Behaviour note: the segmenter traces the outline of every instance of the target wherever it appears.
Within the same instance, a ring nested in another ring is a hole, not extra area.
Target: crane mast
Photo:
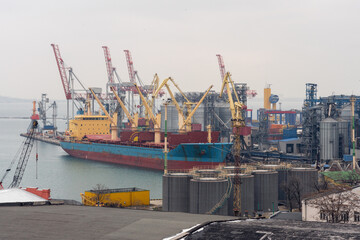
[[[225,68],[224,62],[222,56],[219,54],[217,54],[218,62],[220,70],[221,77],[221,81],[223,81],[225,76],[226,71]]]
[[[114,73],[115,68],[113,68],[111,59],[110,52],[107,46],[102,46],[104,53],[105,58],[106,66],[108,77],[108,82],[110,83],[114,83],[114,76],[113,71]]]
[[[55,57],[60,75],[63,87],[65,94],[65,96],[67,100],[72,99],[72,95],[70,89],[69,81],[67,77],[66,70],[66,66],[65,68],[64,62],[61,57],[58,45],[54,44],[51,44],[52,47],[54,52]]]
[[[229,72],[227,72],[224,78],[221,89],[219,97],[222,97],[225,86],[226,88],[226,92],[228,96],[229,103],[232,116],[232,126],[234,137],[232,149],[232,153],[234,157],[235,172],[234,181],[234,196],[233,207],[234,215],[237,216],[241,213],[241,186],[240,171],[241,151],[244,150],[245,145],[242,130],[245,126],[244,116],[243,112],[246,107],[243,103],[241,103],[237,94],[235,90],[235,87]],[[231,86],[235,96],[236,100],[234,101],[232,96],[233,94],[230,87]]]
[[[38,126],[38,122],[36,120],[32,120],[28,130],[28,133],[26,138],[20,155],[18,164],[12,181],[10,185],[9,184],[9,188],[15,188],[19,186],[26,168],[31,152],[34,142],[34,135],[36,130]]]
[[[137,82],[135,80],[135,73],[133,65],[133,63],[130,51],[128,50],[124,50],[126,57],[128,69],[130,82],[133,83]]]

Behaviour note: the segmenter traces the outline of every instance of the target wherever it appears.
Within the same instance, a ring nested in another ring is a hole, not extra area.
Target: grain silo
[[[241,182],[240,187],[241,208],[241,212],[240,216],[254,216],[254,175],[239,174],[240,182]],[[234,201],[234,183],[232,189],[232,190],[228,200],[228,215],[233,217],[234,213],[233,209]],[[234,178],[235,174],[229,174],[228,176],[230,177],[233,182]]]
[[[254,205],[255,211],[265,211],[263,212],[272,211],[277,211],[278,207],[278,174],[276,171],[260,170],[255,170],[251,173],[254,175]]]
[[[219,178],[200,178],[198,179],[194,179],[190,180],[190,206],[189,210],[190,213],[203,214],[208,213],[212,209],[218,204],[219,204],[224,195],[225,195],[228,188],[229,181],[227,179]],[[228,202],[224,201],[221,205],[222,205],[217,211],[212,214],[218,215],[228,215]]]
[[[167,131],[170,132],[177,132],[179,127],[178,124],[178,112],[175,106],[170,104],[170,105],[167,106]],[[163,105],[161,105],[161,130],[164,131],[165,129],[165,106]]]
[[[284,202],[288,199],[287,198],[285,191],[285,187],[287,183],[288,176],[289,170],[288,168],[279,168],[275,170],[278,172],[278,201],[280,202]]]
[[[304,197],[316,191],[315,186],[317,185],[318,181],[318,170],[313,168],[293,168],[289,170],[288,181],[292,180],[293,179],[299,182],[300,184],[300,188],[301,196]]]
[[[350,138],[350,121],[347,121],[341,118],[337,118],[339,119],[336,119],[338,123],[339,139],[339,158],[342,158],[344,154],[349,154],[350,152],[351,139]]]
[[[176,212],[189,212],[190,178],[191,180],[192,176],[184,173],[172,173],[167,175],[163,175],[163,211]]]
[[[287,183],[287,178],[289,169],[286,166],[282,165],[262,165],[259,167],[263,169],[277,171],[278,175],[278,201],[284,202],[287,200],[284,188]]]
[[[338,122],[332,118],[326,118],[320,122],[320,156],[321,160],[330,160],[339,158],[339,137]]]
[[[205,118],[205,111],[204,113],[205,109],[204,104],[201,104],[198,108],[194,114],[192,118],[192,123],[195,124],[201,124],[201,131],[207,130],[204,128]]]

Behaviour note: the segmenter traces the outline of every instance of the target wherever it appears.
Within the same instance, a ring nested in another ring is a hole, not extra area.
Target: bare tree
[[[107,189],[108,189],[105,185],[101,184],[97,184],[92,188],[91,193],[92,191],[95,195],[92,200],[99,206],[102,202],[103,203],[106,197]]]
[[[297,207],[301,210],[302,190],[302,185],[299,179],[295,177],[292,176],[288,178],[287,182],[282,185],[282,187],[285,193],[287,200],[288,205],[289,203],[289,208],[290,212],[292,211],[293,207]]]
[[[349,221],[349,218],[353,218],[354,213],[353,209],[360,208],[360,197],[352,192],[350,187],[342,186],[333,186],[333,187],[314,196],[315,198],[309,200],[309,206],[316,208],[319,212],[320,220],[326,220],[327,222],[336,223],[345,222]]]

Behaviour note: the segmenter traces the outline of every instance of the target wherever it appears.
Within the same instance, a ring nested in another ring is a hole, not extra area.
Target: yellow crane
[[[234,133],[234,139],[232,153],[233,151],[235,170],[234,183],[233,188],[234,186],[234,196],[233,207],[234,215],[237,216],[241,213],[241,180],[239,175],[240,173],[240,165],[241,151],[244,147],[243,137],[240,130],[241,128],[245,127],[245,124],[243,110],[247,107],[241,103],[237,94],[236,89],[234,83],[231,78],[231,73],[227,72],[224,78],[220,92],[219,98],[220,96],[221,98],[224,91],[224,87],[226,87],[226,92],[227,92],[230,109],[232,117],[232,128]],[[232,95],[232,91],[233,91],[236,99],[235,103],[232,96]]]
[[[210,87],[199,102],[198,103],[194,103],[190,102],[188,98],[186,96],[171,77],[169,77],[162,82],[158,88],[154,93],[152,97],[155,98],[158,92],[165,86],[178,112],[178,117],[179,131],[180,133],[191,132],[192,128],[191,127],[191,119],[197,109],[203,101],[210,90],[213,86],[210,86]],[[187,113],[186,119],[184,115],[183,111],[177,101],[169,86],[168,81],[171,81],[179,91],[184,97],[186,99]],[[193,104],[197,104],[195,108],[191,111],[191,105]]]
[[[235,87],[234,83],[231,78],[231,73],[227,72],[224,78],[220,92],[219,98],[220,97],[222,97],[224,90],[225,86],[226,88],[226,92],[227,92],[230,109],[232,117],[232,127],[238,127],[245,126],[244,116],[243,115],[243,111],[242,111],[246,106],[240,102],[237,92],[235,91]],[[232,96],[232,90],[233,90],[236,99],[235,103]]]
[[[111,87],[111,89],[116,98],[124,112],[129,120],[130,121],[132,130],[136,130],[138,126],[138,113],[135,113],[134,116],[131,115],[122,101],[118,95],[113,87]]]
[[[167,89],[168,93],[169,93],[172,100],[178,112],[178,116],[179,120],[178,122],[179,126],[179,131],[182,123],[183,123],[184,119],[183,111],[176,100],[174,95],[171,90],[168,84],[167,83],[169,80],[173,82],[173,80],[169,77],[170,78],[165,79],[161,84],[156,90],[152,96],[153,100],[154,99],[159,91],[165,86]],[[191,129],[190,130],[191,132]]]
[[[136,83],[134,83],[134,85],[136,88],[145,107],[147,112],[149,113],[149,116],[152,121],[154,125],[154,142],[158,144],[161,143],[160,127],[161,115],[162,114],[157,114],[156,117],[155,117],[146,100]]]
[[[154,97],[154,94],[158,88],[159,86],[159,78],[157,74],[158,73],[155,73],[154,78],[151,84],[152,88],[151,90],[152,96],[153,97],[149,100],[147,100],[148,102],[149,108],[150,108],[152,112],[155,104],[155,99],[159,93],[158,91]],[[145,110],[145,114],[146,126],[148,129],[150,122],[151,118],[150,120],[149,114],[147,110]]]
[[[193,104],[194,105],[197,103],[192,102],[188,99],[184,93],[176,83],[170,76],[169,78],[165,79],[157,89],[153,95],[152,97],[154,98],[162,88],[166,85],[168,81],[171,81],[173,84],[184,98],[187,101],[183,104],[186,106],[187,111],[187,115],[189,115],[192,109],[191,109]]]
[[[181,131],[186,127],[187,131],[189,128],[191,132],[191,119],[195,113],[198,108],[204,100],[207,95],[213,86],[212,84],[207,90],[203,96],[200,100],[196,105],[193,110],[189,113],[187,117],[183,122],[179,130]]]
[[[111,116],[110,116],[101,102],[96,95],[94,91],[90,88],[89,89],[94,97],[98,103],[100,107],[105,114],[111,122],[110,131],[111,136],[111,140],[117,140],[117,113],[114,113],[112,118]]]

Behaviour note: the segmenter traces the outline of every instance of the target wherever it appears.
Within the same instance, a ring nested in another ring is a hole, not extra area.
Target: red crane
[[[217,56],[220,70],[221,77],[221,81],[223,82],[225,75],[226,72],[225,67],[222,56],[219,54],[215,55]]]
[[[128,68],[130,81],[131,83],[135,83],[136,82],[135,79],[135,72],[133,66],[133,62],[131,56],[131,54],[129,50],[124,50],[126,57]]]
[[[59,71],[61,79],[65,94],[65,96],[67,100],[72,99],[69,83],[66,72],[66,68],[64,64],[64,62],[61,57],[58,45],[52,44],[51,45],[53,48],[54,53],[57,64]]]
[[[113,73],[115,69],[116,68],[113,68],[111,59],[110,52],[107,46],[103,46],[104,53],[106,65],[108,77],[108,82],[110,83],[114,83],[114,80]]]

